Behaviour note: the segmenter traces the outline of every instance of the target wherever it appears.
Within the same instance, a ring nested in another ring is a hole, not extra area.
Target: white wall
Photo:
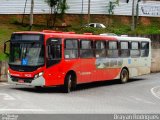
[[[0,14],[23,14],[25,2],[25,0],[0,0]],[[160,17],[160,1],[154,1],[150,2],[140,2],[139,7],[139,15],[142,16],[156,17]],[[72,14],[79,14],[84,13],[82,14],[87,14],[88,10],[88,0],[72,0],[67,0],[67,5],[68,3],[69,8],[67,11],[67,13]],[[108,8],[110,8],[106,6],[110,5],[107,3],[114,0],[91,0],[91,14],[108,14]],[[129,1],[129,3],[125,3],[125,0],[120,0],[119,6],[116,6],[114,12],[115,15],[124,15],[131,16],[132,10],[132,0]],[[45,0],[35,0],[35,6],[34,13],[36,14],[40,14],[49,13],[49,9],[48,5],[43,1]],[[28,0],[27,5],[26,13],[28,14],[30,11],[30,4],[31,0]],[[82,9],[82,1],[83,1],[83,12]]]
[[[25,3],[26,0],[0,0],[0,14],[23,14]],[[43,1],[45,0],[35,0],[35,6],[34,10],[35,14],[37,14],[48,13],[49,12],[49,8],[48,5]],[[28,0],[26,8],[26,13],[28,14],[30,11],[30,6],[31,0]]]

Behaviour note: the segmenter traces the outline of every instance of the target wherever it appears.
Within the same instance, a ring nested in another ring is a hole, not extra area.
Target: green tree
[[[60,13],[63,20],[63,18],[65,13],[68,8],[69,8],[66,2],[66,0],[61,0],[59,9],[60,11]]]
[[[68,8],[66,1],[67,0],[45,0],[45,2],[49,5],[50,9],[50,17],[49,21],[51,21],[51,26],[54,26],[56,21],[57,15],[59,13],[60,13],[62,17],[64,17],[62,16],[66,13],[65,12]]]
[[[110,0],[109,3],[108,7],[109,7],[108,11],[109,15],[113,15],[114,14],[114,10],[117,5],[119,4],[119,0],[115,0],[117,1],[112,2],[114,1],[111,2]]]
[[[49,5],[50,9],[50,16],[48,20],[47,21],[47,26],[49,26],[49,20],[51,24],[51,26],[54,26],[55,22],[54,21],[53,13],[56,14],[56,8],[58,5],[58,1],[60,0],[45,0],[45,2]]]
[[[108,26],[111,24],[111,20],[114,13],[114,10],[117,5],[119,5],[119,0],[114,0],[116,1],[109,1],[108,5],[107,6],[109,15]]]

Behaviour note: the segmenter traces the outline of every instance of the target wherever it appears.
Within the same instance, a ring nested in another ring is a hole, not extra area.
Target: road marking
[[[14,100],[16,99],[8,94],[4,93],[0,93],[0,96],[2,96],[3,100]]]
[[[138,97],[132,96],[131,97],[131,98],[136,100],[136,101],[145,103],[150,104],[156,104],[152,102]]]
[[[40,109],[0,109],[0,112],[11,111],[12,112],[13,111],[17,111],[15,112],[19,111],[22,112],[20,111],[24,112],[28,112],[26,111],[31,112],[44,112],[46,110]]]
[[[151,92],[156,98],[160,99],[160,86],[156,86],[156,87],[151,88]],[[156,90],[159,89],[159,91]]]

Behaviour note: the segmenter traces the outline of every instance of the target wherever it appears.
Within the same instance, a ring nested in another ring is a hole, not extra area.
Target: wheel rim
[[[70,74],[69,76],[68,81],[68,91],[70,92],[71,91],[72,83],[72,79],[70,78],[72,78]]]

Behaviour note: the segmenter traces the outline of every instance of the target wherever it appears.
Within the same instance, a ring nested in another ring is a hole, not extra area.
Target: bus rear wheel
[[[64,92],[66,93],[70,93],[73,86],[72,85],[73,81],[73,77],[72,74],[67,74],[69,75],[66,75],[64,84],[63,89]]]
[[[122,69],[120,76],[120,83],[124,83],[128,82],[129,78],[129,74],[128,70],[124,68],[125,69]]]

